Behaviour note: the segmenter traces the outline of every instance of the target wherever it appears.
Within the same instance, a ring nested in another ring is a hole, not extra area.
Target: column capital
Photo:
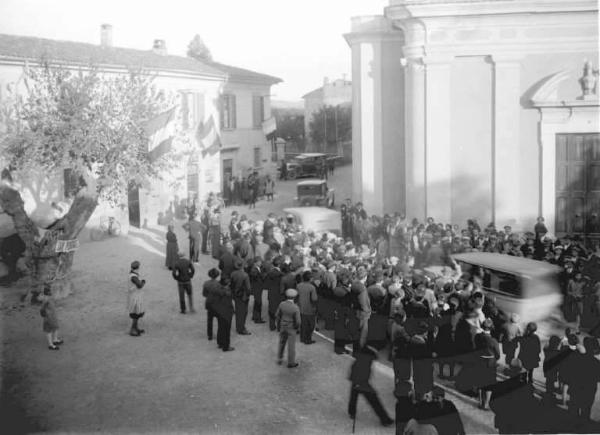
[[[371,42],[377,42],[404,41],[404,34],[400,31],[395,29],[392,25],[390,20],[383,16],[376,15],[374,16],[363,16],[353,17],[351,21],[351,32],[343,35],[349,45],[351,46],[358,43]]]

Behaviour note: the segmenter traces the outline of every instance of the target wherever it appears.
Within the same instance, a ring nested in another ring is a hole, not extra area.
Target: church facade
[[[370,213],[404,212],[409,219],[432,217],[441,222],[465,225],[467,218],[476,218],[484,225],[493,221],[498,228],[509,224],[518,229],[531,230],[538,216],[543,216],[550,231],[556,234],[581,234],[592,238],[600,237],[600,144],[599,107],[597,92],[598,64],[598,3],[594,0],[468,0],[391,0],[382,15],[353,17],[351,32],[344,35],[352,51],[353,123],[353,199],[362,201]]]

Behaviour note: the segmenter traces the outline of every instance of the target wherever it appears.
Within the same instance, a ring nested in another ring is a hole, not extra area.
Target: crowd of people
[[[296,335],[306,345],[314,344],[313,331],[319,327],[333,332],[335,354],[351,353],[355,356],[386,354],[394,366],[397,428],[402,431],[415,425],[431,422],[439,433],[461,433],[463,429],[447,406],[442,414],[456,423],[440,425],[434,402],[440,398],[439,389],[434,396],[434,366],[439,378],[451,379],[458,390],[478,398],[480,408],[494,410],[496,427],[502,433],[543,431],[554,420],[536,417],[546,414],[542,408],[562,401],[575,421],[588,421],[600,376],[600,347],[596,338],[588,336],[581,340],[582,318],[598,318],[599,296],[600,246],[589,251],[578,237],[556,239],[549,234],[541,217],[532,232],[516,233],[508,226],[499,231],[491,224],[482,229],[475,219],[469,220],[465,229],[428,219],[426,223],[408,222],[402,214],[369,217],[360,203],[353,205],[348,201],[341,206],[342,237],[329,233],[317,234],[298,225],[292,216],[269,215],[265,221],[252,221],[234,211],[227,228],[221,228],[218,222],[223,205],[215,198],[209,199],[202,212],[215,217],[211,252],[219,266],[209,271],[209,279],[203,287],[208,316],[207,335],[211,340],[213,318],[218,320],[217,344],[225,351],[233,350],[229,339],[234,317],[237,334],[250,335],[245,323],[250,309],[255,324],[267,323],[280,334],[278,362],[282,362],[286,346],[288,350],[288,368],[296,367]],[[473,251],[494,252],[546,261],[561,266],[560,280],[565,296],[564,315],[574,321],[562,337],[552,336],[544,348],[537,334],[535,322],[522,325],[517,315],[505,315],[484,292],[478,273],[462,273],[450,254]],[[352,416],[358,391],[364,393],[386,426],[389,422],[370,386],[355,391],[354,381],[348,413]],[[534,397],[533,370],[541,365],[546,381],[543,402]],[[185,227],[190,233],[190,245],[203,245],[209,234],[192,241],[193,215]],[[263,292],[267,293],[268,308],[262,310]],[[503,361],[506,370],[498,370]]]

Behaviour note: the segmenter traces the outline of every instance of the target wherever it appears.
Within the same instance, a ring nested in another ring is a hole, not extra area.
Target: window
[[[221,129],[236,129],[236,100],[235,95],[229,94],[223,94],[221,100]]]
[[[182,128],[185,130],[194,128],[200,122],[204,121],[204,94],[196,92],[181,92],[181,104]]]
[[[521,284],[520,279],[515,275],[494,270],[486,269],[484,277],[484,287],[489,281],[489,288],[505,293],[507,293],[513,296],[522,297]]]
[[[260,96],[253,96],[253,128],[261,128],[264,120],[264,97]]]
[[[259,147],[255,147],[257,148],[254,148],[254,167],[258,167],[261,166],[261,150]]]

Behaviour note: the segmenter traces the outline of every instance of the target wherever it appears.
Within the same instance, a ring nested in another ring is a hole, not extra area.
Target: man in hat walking
[[[184,252],[178,252],[179,259],[173,268],[172,273],[173,278],[177,281],[178,285],[180,308],[181,315],[186,313],[185,293],[187,294],[189,303],[190,313],[194,313],[192,289],[191,281],[194,275],[195,271],[194,267],[191,261],[185,258]]]
[[[298,294],[297,290],[293,289],[286,289],[285,294],[286,300],[280,303],[275,314],[277,331],[279,332],[278,365],[282,363],[284,351],[287,343],[288,349],[288,368],[293,368],[299,366],[295,359],[295,344],[297,332],[300,327],[300,308],[294,303],[294,299]]]
[[[377,357],[377,351],[373,348],[369,346],[364,346],[359,351],[351,368],[349,379],[352,383],[348,408],[348,413],[352,419],[356,419],[356,412],[357,402],[359,394],[363,395],[369,403],[379,418],[383,426],[390,426],[394,421],[388,414],[380,400],[376,391],[370,383],[372,364]]]

